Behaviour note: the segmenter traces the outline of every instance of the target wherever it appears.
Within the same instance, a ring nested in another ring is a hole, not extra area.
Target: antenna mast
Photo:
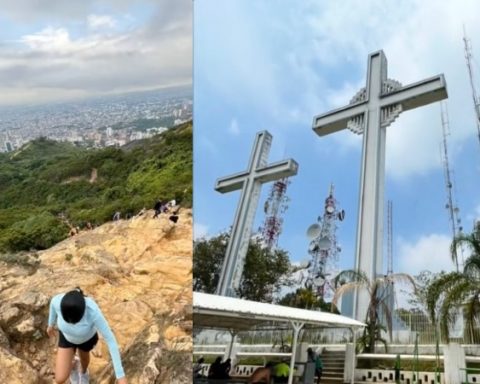
[[[317,222],[313,224],[308,228],[307,233],[310,243],[308,252],[312,258],[309,264],[306,286],[311,287],[317,296],[324,299],[332,293],[327,290],[332,287],[330,283],[332,273],[336,268],[336,264],[338,260],[341,249],[337,241],[336,233],[338,221],[343,221],[345,216],[345,210],[338,210],[337,203],[338,203],[334,196],[334,187],[331,183],[329,194],[325,201],[325,203],[323,215],[317,218]]]
[[[288,208],[289,199],[286,194],[287,188],[291,181],[287,178],[279,179],[273,184],[269,194],[269,196],[264,205],[264,211],[266,215],[263,226],[261,229],[263,242],[266,248],[273,249],[277,246],[279,236],[282,230],[283,220],[282,215]]]
[[[465,27],[464,25],[464,35],[463,39],[464,43],[465,55],[469,76],[470,83],[472,92],[472,98],[473,98],[476,120],[477,134],[480,143],[480,100],[477,95],[475,87],[474,77],[472,65],[472,59],[473,57],[472,53],[471,42],[469,38],[467,37]]]
[[[449,128],[449,123],[448,112],[446,103],[442,102],[440,103],[441,111],[442,131],[443,137],[443,161],[445,178],[445,182],[447,194],[447,202],[445,208],[448,210],[452,233],[452,239],[456,237],[458,233],[462,231],[461,220],[459,217],[459,210],[453,196],[453,183],[451,177],[451,172],[448,158],[447,137],[450,133]],[[457,273],[459,270],[457,250],[453,250],[455,258]]]

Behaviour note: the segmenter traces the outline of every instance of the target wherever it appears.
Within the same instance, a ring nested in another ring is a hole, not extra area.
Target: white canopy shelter
[[[315,311],[257,302],[223,296],[193,292],[193,318],[194,326],[200,328],[223,329],[238,331],[243,331],[275,323],[287,323],[293,328],[294,333],[290,366],[289,384],[292,383],[298,335],[300,330],[305,327],[347,328],[352,330],[354,337],[357,330],[366,326],[362,323],[347,317],[325,312]]]

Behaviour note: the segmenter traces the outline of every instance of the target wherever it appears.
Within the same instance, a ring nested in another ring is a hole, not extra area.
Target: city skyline
[[[0,108],[2,115],[0,119],[0,152],[8,152],[18,149],[30,141],[39,137],[44,137],[58,141],[67,141],[81,146],[99,148],[109,146],[121,146],[131,141],[147,138],[162,132],[171,127],[192,119],[193,104],[191,87],[143,92],[138,92],[112,96],[105,96],[78,101],[62,102],[32,106],[19,106],[7,108]]]

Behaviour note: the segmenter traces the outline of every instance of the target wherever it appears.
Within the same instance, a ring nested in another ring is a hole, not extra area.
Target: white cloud
[[[165,0],[160,3],[148,0],[138,1],[139,5],[148,3],[149,14],[147,18],[125,25],[120,22],[122,15],[128,13],[131,1],[119,0],[111,10],[115,16],[97,14],[93,11],[94,3],[87,0],[78,16],[71,14],[69,6],[63,6],[64,14],[55,13],[46,18],[32,9],[21,11],[21,7],[11,7],[10,12],[17,11],[27,19],[38,20],[31,25],[41,25],[37,30],[0,43],[0,105],[24,104],[73,99],[77,96],[90,96],[153,89],[192,84],[192,3],[186,0]],[[83,32],[74,26],[85,22],[91,27]],[[53,5],[60,0],[46,0],[59,12]],[[19,31],[24,29],[19,21],[17,26]]]
[[[208,235],[208,226],[200,223],[195,222],[194,225],[193,231],[194,235],[194,240],[198,240],[198,239],[207,237]]]
[[[93,14],[88,16],[87,21],[89,28],[94,29],[114,28],[117,24],[115,19],[111,16],[107,15],[97,15]]]
[[[69,33],[66,29],[62,28],[54,28],[50,26],[36,33],[23,36],[20,40],[30,48],[37,51],[56,52],[61,52],[70,51],[73,46],[72,42],[70,39]]]
[[[244,108],[260,108],[270,121],[279,125],[296,120],[308,125],[313,116],[344,105],[364,85],[368,54],[379,49],[385,50],[389,64],[389,77],[406,85],[444,72],[448,86],[451,135],[448,142],[452,149],[475,135],[473,115],[463,50],[462,25],[466,23],[469,36],[480,36],[480,24],[475,20],[480,8],[477,1],[467,1],[460,7],[449,2],[426,1],[418,2],[411,0],[400,4],[375,0],[342,3],[307,1],[286,6],[286,12],[275,12],[275,17],[270,17],[271,3],[254,6],[262,23],[248,20],[243,13],[251,12],[252,6],[235,2],[226,12],[234,10],[242,24],[222,39],[207,42],[200,36],[203,46],[211,44],[209,51],[215,52],[207,60],[205,77],[215,79],[221,94],[236,104],[244,103]],[[441,169],[442,165],[439,150],[441,135],[440,107],[436,104],[403,113],[387,131],[387,175],[399,180]],[[220,30],[232,27],[214,23],[215,33],[206,36],[217,36]],[[225,50],[232,65],[220,65],[219,54],[223,59]],[[301,85],[302,92],[291,91],[291,84]],[[342,140],[347,150],[351,150],[354,142]],[[228,16],[223,23],[232,23]],[[344,76],[339,85],[338,75]],[[456,152],[452,151],[451,156],[454,161]],[[235,72],[235,81],[229,80]]]
[[[229,132],[235,136],[238,136],[240,133],[239,125],[237,120],[234,117],[231,121],[229,128]]]
[[[451,259],[449,249],[451,242],[451,237],[440,234],[430,234],[422,236],[415,242],[409,242],[403,239],[398,239],[398,272],[414,275],[418,274],[421,270],[428,270],[432,272],[449,271],[453,270],[455,267]]]

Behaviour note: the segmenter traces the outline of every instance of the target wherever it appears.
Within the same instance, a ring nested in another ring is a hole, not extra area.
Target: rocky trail
[[[174,224],[168,220],[168,215],[164,214],[153,220],[153,211],[148,211],[141,216],[109,223],[89,231],[85,231],[61,242],[47,250],[22,256],[22,263],[0,262],[0,383],[18,384],[53,383],[53,371],[56,348],[56,340],[49,339],[46,334],[49,301],[52,296],[79,286],[99,304],[118,341],[128,381],[133,384],[186,383],[191,382],[192,318],[191,308],[192,260],[192,210],[180,209],[178,223]],[[115,383],[108,350],[102,339],[92,352],[90,368],[92,384]]]

